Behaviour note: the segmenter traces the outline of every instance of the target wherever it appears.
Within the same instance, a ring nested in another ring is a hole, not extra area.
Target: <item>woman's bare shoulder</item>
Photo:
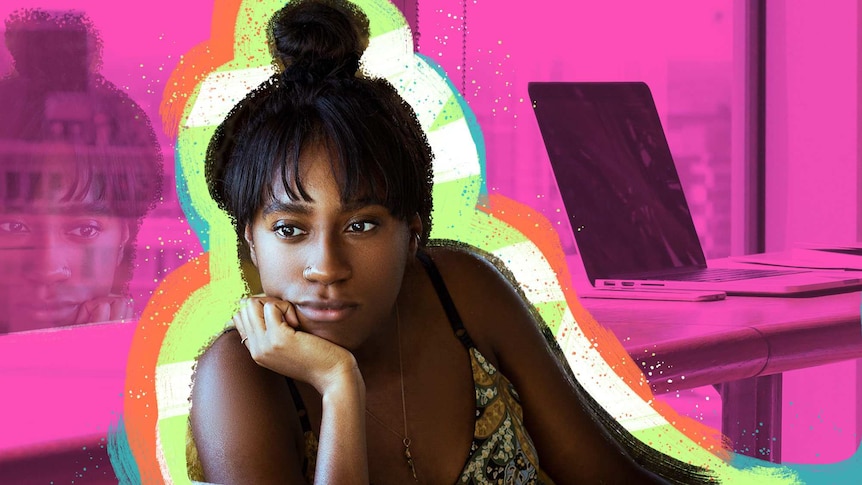
[[[285,378],[256,364],[243,344],[237,331],[226,331],[215,339],[212,343],[198,358],[193,383],[190,423],[201,464],[208,481],[220,483],[238,483],[251,478],[258,480],[246,483],[269,483],[273,477],[299,474],[301,460],[297,438],[302,432],[298,432],[297,415]]]
[[[492,348],[495,354],[499,351],[500,344],[499,340],[507,336],[506,326],[524,324],[535,326],[529,306],[522,297],[516,283],[501,262],[486,252],[465,245],[447,244],[431,247],[428,251],[438,268],[469,333],[482,352],[482,342]],[[522,318],[512,318],[517,315]]]
[[[253,400],[260,404],[271,401],[279,402],[290,398],[286,378],[257,364],[242,341],[239,332],[234,329],[229,329],[221,334],[201,353],[196,362],[193,382],[192,405],[192,414],[203,407],[211,410],[214,402],[245,400]],[[256,408],[252,413],[245,409],[244,414],[252,415],[262,413],[264,408]],[[219,411],[230,411],[226,407]]]
[[[449,241],[442,241],[426,249],[436,265],[444,276],[449,276],[446,282],[447,286],[451,286],[449,279],[454,279],[451,284],[456,285],[463,283],[473,284],[485,280],[490,283],[497,282],[506,282],[495,259],[491,254],[465,244]]]
[[[196,375],[202,372],[214,371],[219,372],[220,377],[227,380],[230,375],[237,374],[246,374],[242,377],[251,377],[247,374],[257,374],[260,367],[256,365],[242,342],[239,332],[234,328],[229,328],[217,336],[200,354],[196,363]]]

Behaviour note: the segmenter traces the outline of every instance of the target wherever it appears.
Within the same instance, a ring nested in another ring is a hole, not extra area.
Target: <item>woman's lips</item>
[[[57,302],[30,302],[19,306],[19,312],[24,313],[18,318],[25,317],[43,323],[49,323],[55,325],[68,325],[73,323],[78,309],[80,305],[74,302],[59,301]]]
[[[309,321],[316,322],[335,322],[343,320],[353,313],[359,306],[355,303],[342,301],[329,300],[325,301],[310,301],[294,304],[300,316]]]

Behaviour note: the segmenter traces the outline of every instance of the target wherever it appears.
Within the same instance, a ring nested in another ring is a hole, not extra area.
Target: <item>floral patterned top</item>
[[[472,446],[456,484],[495,485],[553,485],[552,481],[540,469],[536,450],[523,422],[523,414],[518,394],[509,380],[501,373],[478,351],[466,331],[436,266],[427,254],[421,252],[417,255],[428,273],[446,312],[456,337],[464,344],[470,354],[476,401],[475,422]],[[301,398],[293,382],[288,380],[305,432],[305,448],[304,473],[309,483],[313,482],[318,444],[317,436],[311,430]]]
[[[476,399],[476,417],[473,440],[466,463],[456,484],[535,485],[553,485],[552,481],[539,469],[536,451],[522,421],[522,411],[517,393],[511,383],[474,347],[470,351]],[[305,433],[305,452],[304,473],[309,483],[313,483],[318,442],[315,434],[309,428]],[[302,406],[300,401],[296,406]]]
[[[511,383],[487,361],[474,346],[470,352],[476,398],[476,418],[473,441],[468,460],[457,482],[459,484],[552,484],[551,480],[541,472],[536,451],[522,420],[522,411],[518,395]]]

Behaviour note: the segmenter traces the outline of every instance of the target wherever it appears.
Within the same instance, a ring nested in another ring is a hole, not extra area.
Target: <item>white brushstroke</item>
[[[493,251],[494,255],[501,260],[512,273],[527,297],[534,305],[547,302],[565,300],[565,296],[559,286],[555,273],[546,259],[534,242],[528,240],[503,247]]]
[[[601,355],[596,347],[587,338],[578,325],[569,308],[567,307],[557,332],[557,340],[575,376],[587,392],[596,400],[624,427],[631,432],[667,425],[668,421],[632,390],[614,371]]]
[[[400,28],[371,38],[361,60],[361,67],[368,73],[376,77],[391,78],[398,76],[415,62],[413,55],[413,40],[408,26]]]
[[[480,166],[475,144],[471,136],[466,120],[462,117],[460,120],[447,124],[439,129],[428,133],[428,140],[434,154],[433,168],[434,172],[433,177],[435,184],[464,178],[470,176],[480,176]]]
[[[156,370],[156,390],[159,419],[165,419],[188,414],[191,406],[189,399],[190,398],[194,361],[184,361],[176,363],[157,365]]]
[[[161,433],[157,425],[156,436],[156,441],[157,459],[164,484],[165,485],[173,485],[174,483],[167,460],[164,447],[162,443]]]
[[[260,67],[211,73],[207,76],[201,85],[198,96],[186,121],[186,127],[214,126],[221,123],[233,107],[251,91],[269,78],[274,72],[274,67],[270,65]]]

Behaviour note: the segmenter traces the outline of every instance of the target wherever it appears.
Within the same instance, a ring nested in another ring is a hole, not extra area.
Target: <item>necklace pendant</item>
[[[414,481],[418,482],[418,480],[412,455],[409,449],[410,442],[409,438],[405,438],[403,442],[405,446],[405,450],[404,452],[407,463],[410,468]]]

